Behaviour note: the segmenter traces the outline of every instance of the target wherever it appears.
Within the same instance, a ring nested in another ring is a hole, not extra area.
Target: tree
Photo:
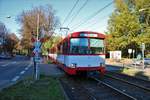
[[[5,44],[4,44],[6,49],[9,54],[13,54],[13,50],[16,49],[16,45],[18,44],[19,40],[17,36],[13,33],[9,34],[7,34],[6,40]]]
[[[21,31],[22,35],[23,39],[22,37],[21,43],[24,49],[28,49],[29,53],[30,52],[33,46],[33,44],[31,40],[31,37],[36,39],[37,33],[37,27],[39,26],[38,30],[39,32],[39,37],[46,37],[51,36],[54,32],[55,29],[58,24],[58,21],[55,15],[54,16],[54,11],[50,5],[46,5],[46,6],[35,7],[32,9],[27,11],[23,11],[21,14],[20,16],[19,14],[18,20],[22,25]],[[39,17],[39,24],[38,21],[38,15]]]
[[[23,49],[21,43],[21,41],[19,41],[15,46],[16,51],[19,51],[16,53],[21,54],[21,52]]]
[[[106,39],[107,43],[107,49],[108,51],[113,50],[122,50],[124,56],[126,56],[127,53],[127,49],[131,48],[132,49],[136,49],[136,51],[140,51],[140,46],[143,40],[143,38],[148,38],[145,33],[149,25],[145,20],[144,23],[142,23],[139,21],[141,16],[140,8],[141,9],[145,7],[150,4],[150,1],[148,0],[115,0],[115,10],[110,17],[108,24],[109,24],[108,29],[110,34],[107,35],[108,38]],[[145,16],[149,15],[147,14],[143,15]],[[145,29],[143,27],[144,25]],[[146,33],[149,34],[150,34],[150,33]],[[146,41],[145,39],[145,41],[144,44]],[[147,37],[144,37],[145,36]]]
[[[4,24],[5,23],[0,22],[0,53],[3,52],[5,53],[5,49],[4,45],[6,36],[7,34],[7,30]]]
[[[0,22],[0,37],[3,37],[7,32],[7,30],[4,24],[5,23]]]
[[[48,52],[50,48],[51,48],[61,41],[63,39],[59,36],[54,36],[50,37],[47,41],[43,43],[42,47],[42,51],[43,55],[46,55]]]

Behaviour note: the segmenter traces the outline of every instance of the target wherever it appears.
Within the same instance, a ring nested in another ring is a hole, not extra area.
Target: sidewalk
[[[57,65],[53,64],[45,64],[43,63],[38,65],[40,65],[40,73],[48,76],[54,76],[59,77],[64,75],[64,71],[57,67]]]

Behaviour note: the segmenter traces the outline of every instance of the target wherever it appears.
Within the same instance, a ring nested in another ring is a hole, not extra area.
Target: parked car
[[[143,62],[143,60],[134,59],[133,62],[134,66],[136,64],[137,65],[141,65]],[[144,64],[146,65],[150,65],[150,58],[144,58]]]
[[[145,58],[144,60],[144,64],[150,65],[150,58]]]
[[[12,58],[11,55],[2,53],[1,55],[0,53],[0,59],[11,59]]]

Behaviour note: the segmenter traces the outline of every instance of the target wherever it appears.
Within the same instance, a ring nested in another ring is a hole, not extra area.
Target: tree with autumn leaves
[[[22,48],[28,50],[28,54],[31,54],[31,52],[33,48],[34,44],[33,46],[33,41],[31,40],[36,40],[37,34],[37,27],[39,27],[38,29],[39,39],[42,39],[40,40],[45,41],[49,39],[53,34],[59,22],[56,16],[55,17],[55,12],[52,8],[51,5],[48,5],[44,6],[34,7],[30,10],[24,11],[18,16],[18,21],[21,25],[21,29],[20,32],[22,36],[21,43],[21,45],[24,47]],[[38,21],[38,15],[39,17],[39,23],[38,23],[37,19]]]
[[[3,53],[4,54],[8,54],[13,55],[13,53],[15,53],[18,49],[18,48],[19,44],[18,46],[19,40],[15,33],[10,33],[7,29],[4,23],[0,22],[0,54]]]
[[[146,54],[150,53],[150,0],[115,0],[115,9],[111,16],[110,17],[108,24],[108,32],[106,42],[107,40],[107,51],[116,50],[121,50],[123,54],[123,56],[127,56],[129,47],[130,48],[136,50],[136,54],[137,53],[141,51],[141,44],[144,43],[145,43],[146,47]]]
[[[13,33],[10,33],[6,35],[5,45],[4,43],[4,45],[7,52],[12,55],[18,51],[18,46],[19,40],[17,36]]]

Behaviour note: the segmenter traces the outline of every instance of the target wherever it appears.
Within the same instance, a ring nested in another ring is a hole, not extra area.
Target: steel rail
[[[134,86],[145,90],[149,92],[150,92],[150,88],[149,88],[135,84],[136,83],[132,83],[128,81],[115,77],[108,75],[104,75],[104,76],[112,78],[123,82]]]
[[[125,96],[133,100],[137,100],[137,99],[130,95],[123,92],[116,88],[115,88],[108,84],[102,81],[101,81],[98,79],[94,77],[89,77],[92,79],[98,82],[98,84],[102,84],[112,89]]]
[[[108,73],[112,74],[116,74],[128,77],[132,77],[132,78],[136,79],[147,82],[150,82],[150,80],[148,80],[136,77],[131,76],[126,74],[115,72],[111,71],[107,71],[106,75],[107,74],[110,74]]]

